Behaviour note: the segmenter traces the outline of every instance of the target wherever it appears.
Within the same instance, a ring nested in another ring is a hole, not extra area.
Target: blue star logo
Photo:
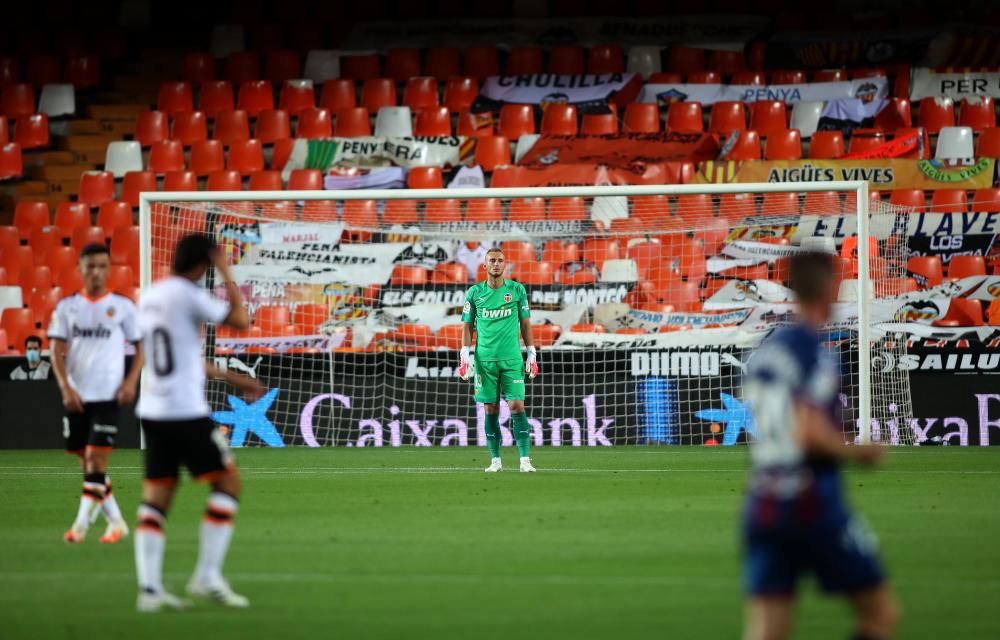
[[[252,404],[248,404],[236,396],[231,395],[227,396],[231,411],[217,411],[212,414],[212,420],[218,423],[232,426],[231,446],[236,447],[243,446],[248,433],[252,432],[270,447],[285,447],[284,443],[276,428],[269,420],[266,415],[277,396],[279,389],[274,388]]]
[[[703,420],[718,423],[725,426],[722,444],[726,446],[735,445],[740,435],[744,430],[750,435],[755,435],[752,413],[749,408],[733,396],[723,392],[721,396],[723,408],[703,409],[695,412],[695,416]]]
[[[669,104],[686,100],[688,96],[688,94],[673,88],[657,94],[658,101],[662,104]]]

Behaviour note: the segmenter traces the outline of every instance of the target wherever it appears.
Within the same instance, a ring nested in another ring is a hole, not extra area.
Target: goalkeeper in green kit
[[[529,457],[530,427],[524,411],[525,375],[533,379],[538,373],[537,357],[531,333],[530,312],[526,291],[522,285],[504,278],[505,260],[502,250],[495,248],[486,252],[485,263],[488,279],[470,288],[465,299],[462,318],[464,326],[459,375],[464,381],[474,375],[474,398],[485,405],[486,436],[492,463],[484,471],[492,473],[503,470],[500,456],[501,436],[499,421],[499,404],[501,396],[506,399],[511,413],[512,429],[520,455],[520,472],[536,472]],[[474,358],[471,350],[473,328],[478,335]],[[527,347],[527,358],[523,361],[520,346],[522,336]]]

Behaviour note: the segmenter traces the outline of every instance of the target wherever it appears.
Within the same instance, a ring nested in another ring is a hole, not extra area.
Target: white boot
[[[497,457],[496,458],[492,458],[490,466],[485,469],[485,472],[490,473],[494,473],[502,471],[502,463],[501,458]]]

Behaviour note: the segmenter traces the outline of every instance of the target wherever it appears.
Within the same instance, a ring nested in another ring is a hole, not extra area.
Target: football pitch
[[[60,538],[75,514],[81,480],[75,461],[58,452],[0,452],[0,550],[0,636],[3,640],[66,638],[394,638],[665,638],[730,639],[739,637],[741,619],[737,516],[745,482],[747,449],[667,448],[544,449],[532,453],[539,474],[516,473],[516,453],[506,449],[507,472],[485,475],[486,452],[472,449],[258,449],[237,451],[244,478],[244,494],[226,570],[236,590],[252,599],[250,610],[233,612],[201,604],[189,612],[142,615],[134,611],[135,586],[132,539],[113,547],[98,544],[102,519],[82,546],[67,546]],[[849,495],[879,533],[887,566],[903,602],[906,617],[897,638],[1000,639],[1000,449],[895,449],[879,471],[850,470],[845,479]],[[186,481],[168,521],[165,572],[168,588],[181,593],[197,557],[197,527],[207,489]],[[844,603],[820,599],[809,582],[801,605],[796,638],[848,638],[850,628]],[[133,521],[140,488],[140,454],[134,450],[114,453],[112,475],[123,512]]]

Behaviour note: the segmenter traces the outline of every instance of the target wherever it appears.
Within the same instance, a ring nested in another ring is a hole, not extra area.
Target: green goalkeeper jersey
[[[467,293],[463,309],[462,320],[467,323],[474,323],[477,334],[476,359],[483,361],[497,361],[521,358],[519,319],[531,317],[526,290],[520,283],[506,279],[498,288],[493,289],[484,281],[473,285]]]

